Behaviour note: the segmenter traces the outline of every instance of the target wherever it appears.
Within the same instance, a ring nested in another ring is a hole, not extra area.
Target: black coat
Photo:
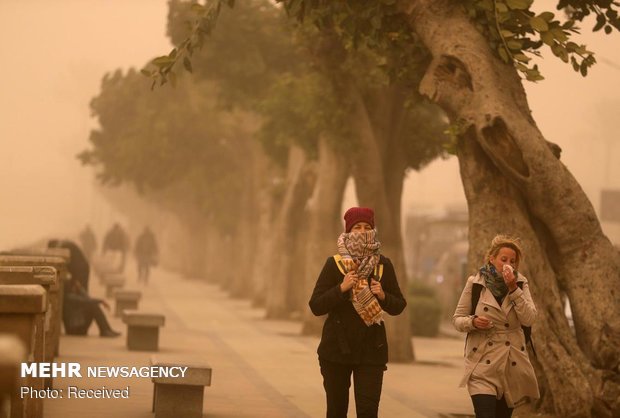
[[[387,338],[384,324],[375,324],[367,326],[356,311],[350,299],[350,291],[342,293],[339,286],[345,277],[338,268],[334,258],[330,257],[326,262],[317,280],[309,305],[313,313],[318,316],[328,314],[324,325],[320,344],[317,351],[320,359],[326,360],[343,364],[362,364],[385,365],[388,360]],[[383,310],[391,315],[398,315],[405,309],[406,303],[398,284],[392,263],[388,258],[381,256],[380,263],[384,266],[381,281],[382,287],[385,294],[385,300],[379,302]]]

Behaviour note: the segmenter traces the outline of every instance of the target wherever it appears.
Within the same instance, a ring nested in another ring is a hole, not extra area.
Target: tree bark
[[[286,180],[286,191],[276,220],[273,252],[271,256],[271,261],[275,267],[274,273],[268,280],[266,288],[266,318],[290,318],[291,307],[289,303],[290,287],[303,280],[303,271],[297,267],[303,264],[295,258],[297,246],[300,242],[299,234],[304,218],[304,208],[313,188],[315,176],[315,167],[307,158],[303,150],[295,146],[291,146],[289,154],[287,179]]]
[[[242,193],[239,197],[240,215],[233,241],[236,250],[235,271],[232,280],[230,292],[232,297],[249,298],[253,293],[253,283],[252,276],[257,247],[261,243],[257,240],[260,214],[259,205],[259,198],[260,182],[265,174],[259,159],[264,158],[259,142],[249,136],[244,143],[246,149],[243,155],[244,162],[242,166],[244,171],[244,180]]]
[[[458,151],[460,169],[470,215],[469,229],[471,242],[482,243],[478,245],[471,245],[469,252],[469,271],[475,271],[484,261],[485,247],[499,231],[521,238],[526,254],[520,270],[528,279],[533,296],[537,303],[538,317],[534,327],[536,358],[542,368],[546,381],[550,388],[562,387],[563,396],[553,396],[553,401],[559,402],[555,409],[562,416],[569,416],[568,411],[577,416],[587,416],[592,400],[592,393],[582,389],[597,381],[597,376],[577,346],[565,316],[555,275],[538,235],[532,226],[525,202],[517,188],[499,172],[477,142],[473,128],[461,140]],[[546,395],[545,386],[540,392]],[[510,214],[510,216],[498,216],[498,214]]]
[[[554,322],[548,324],[544,316],[534,331],[535,341],[548,341],[543,350],[553,351],[539,357],[549,383],[556,411],[563,416],[608,416],[619,410],[620,308],[618,290],[620,286],[620,262],[612,245],[602,232],[594,211],[584,192],[566,168],[556,157],[531,116],[523,87],[515,69],[494,56],[486,41],[469,20],[458,2],[449,0],[402,0],[401,5],[407,14],[411,25],[432,54],[433,60],[422,81],[420,91],[437,102],[454,121],[469,129],[468,140],[476,143],[496,169],[472,184],[468,199],[490,198],[486,195],[476,197],[486,184],[499,179],[510,185],[502,194],[521,202],[523,218],[528,222],[513,233],[528,236],[528,229],[535,232],[527,242],[528,257],[540,252],[541,260],[532,273],[535,302],[547,311]],[[563,320],[563,315],[549,298],[559,298],[559,292],[549,293],[547,280],[565,289],[570,300],[577,334],[578,351],[571,336],[555,330]],[[499,206],[484,213],[493,231],[499,233],[503,218],[517,216],[513,208],[506,209]],[[481,255],[490,236],[479,236],[473,229],[469,244],[473,253]],[[567,375],[560,380],[552,376],[559,360],[565,368]],[[567,384],[567,376],[580,384],[587,380],[588,384],[575,393],[575,384]],[[478,161],[463,161],[473,157],[473,153],[459,154],[461,164],[472,164]],[[479,214],[472,212],[470,203],[470,216],[474,225]],[[538,287],[541,280],[545,285],[544,290]],[[464,184],[472,180],[463,177]]]
[[[326,258],[336,253],[336,239],[342,231],[341,210],[343,196],[350,169],[347,160],[337,153],[329,143],[328,139],[323,136],[319,138],[319,157],[317,167],[317,179],[313,194],[308,203],[308,231],[305,261],[306,261],[304,284],[304,302],[301,308],[303,313],[303,321],[302,334],[309,335],[315,335],[320,334],[324,318],[314,316],[308,308],[307,304]]]
[[[255,179],[258,190],[261,190],[260,197],[258,200],[258,221],[256,241],[256,254],[252,271],[252,301],[254,306],[266,306],[266,284],[274,274],[274,267],[272,264],[272,259],[275,236],[275,229],[276,208],[281,204],[281,198],[275,191],[275,179],[282,175],[282,170],[270,163],[267,157],[263,155],[258,161],[260,175]]]
[[[359,139],[359,146],[353,157],[353,172],[355,180],[357,197],[360,205],[373,207],[375,211],[375,220],[382,245],[381,251],[392,260],[401,290],[406,294],[407,288],[407,283],[400,226],[400,197],[397,203],[391,205],[388,198],[386,177],[387,167],[382,157],[384,152],[379,145],[380,140],[375,136],[366,106],[360,94],[354,91],[351,96],[354,101],[354,108],[353,119]],[[397,362],[412,362],[414,357],[408,311],[407,308],[402,314],[396,317],[386,317],[389,355],[390,361]],[[404,172],[404,166],[401,170],[401,191]],[[401,169],[397,167],[392,170]]]

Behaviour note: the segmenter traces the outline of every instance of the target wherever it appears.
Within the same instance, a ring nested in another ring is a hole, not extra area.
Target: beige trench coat
[[[525,345],[525,338],[521,325],[531,326],[536,316],[536,309],[531,297],[526,278],[519,273],[518,281],[523,283],[523,289],[519,288],[505,297],[500,307],[491,292],[487,290],[483,278],[479,275],[469,277],[459,300],[453,319],[453,324],[458,331],[467,333],[465,352],[465,372],[460,387],[467,385],[470,395],[481,394],[495,395],[499,400],[504,395],[509,408],[539,398],[538,384]],[[478,330],[473,325],[471,312],[473,282],[483,285],[475,312],[476,316],[484,316],[492,320],[493,326],[490,330]]]

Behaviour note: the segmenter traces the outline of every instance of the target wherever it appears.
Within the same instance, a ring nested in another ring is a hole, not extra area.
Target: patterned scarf
[[[352,289],[351,301],[356,311],[368,327],[375,323],[380,324],[383,320],[383,311],[377,299],[370,289],[368,280],[373,274],[380,258],[380,242],[376,240],[376,230],[370,230],[362,233],[358,232],[346,233],[342,233],[339,237],[337,242],[338,252],[343,259],[350,259],[356,262],[358,266],[357,272],[360,279]]]
[[[505,297],[508,292],[508,288],[504,281],[503,276],[498,273],[494,265],[490,263],[488,263],[480,268],[480,274],[484,279],[486,286],[491,292],[495,298],[499,298],[500,301]],[[515,269],[513,272],[516,278],[518,277],[518,273]]]

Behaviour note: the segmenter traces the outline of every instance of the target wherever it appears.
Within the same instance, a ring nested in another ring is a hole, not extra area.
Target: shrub
[[[441,309],[440,302],[436,295],[435,290],[431,287],[418,282],[412,282],[409,288],[408,306],[409,310],[411,331],[414,336],[434,337],[438,335],[441,318]]]

